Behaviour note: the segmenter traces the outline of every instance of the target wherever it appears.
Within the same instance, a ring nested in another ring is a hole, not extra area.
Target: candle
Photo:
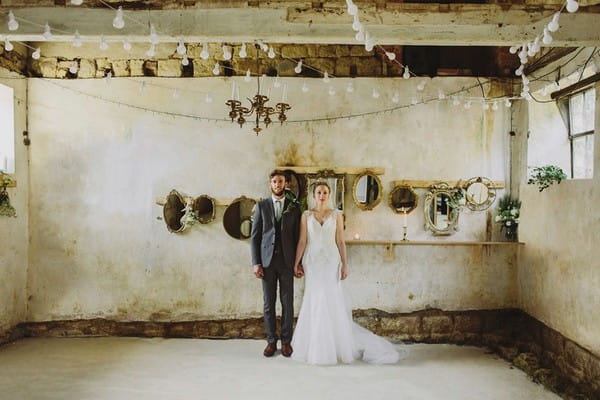
[[[284,84],[283,88],[282,97],[282,101],[280,102],[284,103],[286,102],[287,88],[287,84]]]
[[[407,215],[406,208],[403,207],[402,209],[403,215],[403,226],[406,227],[407,227]]]
[[[357,232],[354,236],[355,241],[356,240],[359,240],[360,238],[360,236]]]
[[[231,99],[234,99],[235,97],[235,82],[232,82],[232,86]]]

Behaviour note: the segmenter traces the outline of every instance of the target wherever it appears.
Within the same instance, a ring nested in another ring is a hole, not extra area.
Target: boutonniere
[[[286,191],[285,196],[285,200],[289,201],[283,213],[288,213],[299,207],[299,203],[296,197],[292,192],[288,191]]]

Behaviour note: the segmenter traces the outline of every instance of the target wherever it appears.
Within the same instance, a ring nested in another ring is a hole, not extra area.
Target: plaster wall
[[[598,247],[598,227],[600,223],[600,212],[596,205],[600,200],[600,147],[597,139],[595,143],[594,179],[564,181],[540,193],[535,186],[521,185],[522,206],[519,238],[526,243],[520,252],[518,266],[519,299],[521,309],[596,354],[600,356],[600,314],[598,308],[600,301],[600,251]],[[557,124],[553,130],[549,131],[547,121],[531,118],[530,153],[545,153],[546,146],[553,147],[551,140],[562,127]],[[595,131],[600,131],[600,102],[597,94],[596,100]],[[544,113],[559,112],[555,106],[549,102]],[[595,91],[598,95],[600,86],[597,82]],[[557,115],[553,119],[561,118]]]
[[[213,118],[226,118],[225,100],[231,95],[231,78],[152,79],[141,93],[141,80],[131,79],[58,81],[31,78],[29,88],[30,129],[36,141],[31,158],[31,248],[28,321],[101,317],[122,320],[175,320],[259,316],[262,309],[261,286],[251,273],[249,243],[229,238],[222,226],[223,207],[218,207],[214,223],[193,227],[183,234],[170,234],[161,219],[162,209],[154,200],[167,195],[172,188],[193,196],[207,194],[218,199],[232,199],[241,195],[257,198],[268,196],[268,173],[277,165],[361,167],[384,167],[384,197],[392,190],[392,180],[407,179],[453,180],[481,176],[503,181],[507,175],[506,149],[509,115],[506,109],[483,111],[479,104],[469,109],[438,101],[363,117],[319,122],[294,122],[299,120],[331,117],[392,108],[390,99],[395,92],[401,93],[400,105],[410,104],[412,95],[420,96],[415,80],[335,79],[336,96],[330,96],[320,79],[283,79],[293,109],[284,127],[275,124],[255,137],[250,123],[241,128],[227,121],[211,121],[154,113],[150,109]],[[346,284],[355,308],[376,308],[400,313],[431,307],[453,310],[515,307],[516,257],[514,247],[400,246],[386,256],[383,246],[349,246],[350,277]],[[350,240],[356,232],[365,240],[399,240],[402,236],[401,218],[387,206],[387,196],[374,211],[360,211],[352,202],[350,191],[354,176],[346,178],[346,236]],[[409,215],[409,239],[446,241],[486,239],[486,213],[464,212],[460,218],[460,230],[452,237],[434,237],[423,229],[424,190],[419,190],[419,207]],[[460,77],[429,80],[424,96],[437,98],[437,87],[449,93],[472,85],[479,92],[477,81]],[[253,94],[256,85],[234,77],[242,99]],[[300,304],[304,282],[296,281],[296,305]],[[279,102],[282,89],[272,89],[271,97]],[[370,97],[374,87],[382,94],[378,100]],[[355,85],[354,94],[344,90],[350,81]],[[173,88],[179,88],[179,100],[172,99]],[[309,93],[301,92],[302,83],[309,84]],[[207,93],[215,100],[205,104]]]
[[[4,216],[0,217],[0,339],[17,324],[25,319],[26,313],[26,286],[28,259],[28,151],[22,140],[22,133],[26,128],[27,119],[26,110],[27,84],[26,79],[0,67],[0,84],[13,88],[14,102],[15,173],[10,176],[18,182],[16,187],[7,189],[10,197],[11,205],[16,209],[17,217],[13,218]]]

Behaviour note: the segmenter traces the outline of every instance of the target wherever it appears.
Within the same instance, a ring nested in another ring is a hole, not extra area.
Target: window
[[[571,178],[588,179],[593,178],[594,142],[595,104],[595,89],[592,87],[568,96],[568,104],[569,126],[568,125],[571,154]]]
[[[15,171],[14,165],[15,155],[14,120],[14,111],[13,88],[0,84],[0,170],[7,173],[14,173]]]

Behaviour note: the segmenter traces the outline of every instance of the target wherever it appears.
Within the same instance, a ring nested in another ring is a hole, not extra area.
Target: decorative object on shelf
[[[381,202],[382,196],[382,186],[381,181],[377,175],[368,170],[367,170],[357,176],[356,177],[353,184],[352,193],[355,204],[362,210],[372,210]]]
[[[188,210],[188,216],[184,219],[186,215],[186,208],[188,208],[188,203],[185,196],[173,189],[169,194],[163,207],[163,215],[165,223],[169,231],[175,233],[181,233],[189,226],[189,222],[187,224],[184,222],[189,221],[189,212]]]
[[[507,194],[499,200],[498,214],[495,219],[496,222],[501,224],[501,231],[504,231],[506,238],[512,241],[516,241],[517,239],[520,213],[521,201]]]
[[[215,200],[211,197],[207,195],[202,195],[197,197],[193,202],[192,208],[195,214],[197,221],[202,224],[207,224],[211,222],[215,219],[215,213],[216,209],[215,204]]]
[[[531,176],[527,183],[530,184],[537,184],[540,192],[552,185],[554,183],[560,184],[561,181],[567,179],[567,176],[564,172],[560,167],[551,165],[539,167],[533,167]]]
[[[327,182],[331,190],[330,198],[332,202],[332,207],[339,210],[344,210],[344,199],[345,189],[344,182],[345,174],[337,174],[332,170],[322,170],[312,174],[306,174],[306,194],[304,197],[304,201],[306,201],[307,209],[312,208],[311,204],[315,202],[312,196],[313,192],[313,187],[316,182],[323,181]],[[301,198],[301,204],[303,201]]]
[[[223,225],[226,232],[233,238],[241,240],[247,239],[250,237],[252,225],[252,216],[254,207],[256,203],[255,199],[246,198],[245,196],[241,196],[233,201],[226,209],[223,216]]]
[[[16,217],[16,211],[12,205],[10,204],[10,200],[9,195],[6,188],[14,182],[11,177],[7,175],[2,172],[0,172],[1,184],[0,189],[0,216]]]
[[[418,198],[416,193],[410,186],[396,186],[390,193],[388,199],[389,205],[395,213],[401,213],[403,216],[403,241],[408,241],[407,236],[407,227],[408,221],[407,214],[414,210],[418,204]]]
[[[242,107],[239,97],[239,86],[237,89],[234,81],[232,85],[232,97],[225,104],[231,108],[229,115],[233,123],[235,121],[242,127],[246,121],[245,117],[254,115],[255,119],[255,126],[253,129],[257,136],[262,130],[260,126],[261,119],[267,128],[272,121],[270,116],[278,113],[278,119],[281,124],[286,121],[287,117],[285,113],[292,108],[286,103],[287,89],[287,85],[283,84],[282,97],[281,102],[277,103],[274,108],[266,105],[270,98],[261,92],[260,77],[261,79],[260,68],[260,46],[257,42],[255,45],[257,52],[256,63],[257,89],[257,93],[252,99],[248,98],[251,108]]]
[[[431,230],[434,235],[449,235],[458,229],[458,225],[459,209],[452,206],[453,200],[456,196],[457,189],[451,187],[446,183],[442,182],[431,186],[425,197],[424,209],[425,229]]]
[[[194,225],[199,222],[197,215],[193,208],[193,203],[191,199],[186,198],[185,206],[183,212],[184,213],[180,221],[182,225],[184,230]]]
[[[494,184],[494,182],[487,178],[483,177],[476,177],[468,179],[463,185],[461,185],[464,191],[456,191],[464,197],[466,207],[473,211],[482,211],[488,209],[494,202],[496,198],[496,190]]]

